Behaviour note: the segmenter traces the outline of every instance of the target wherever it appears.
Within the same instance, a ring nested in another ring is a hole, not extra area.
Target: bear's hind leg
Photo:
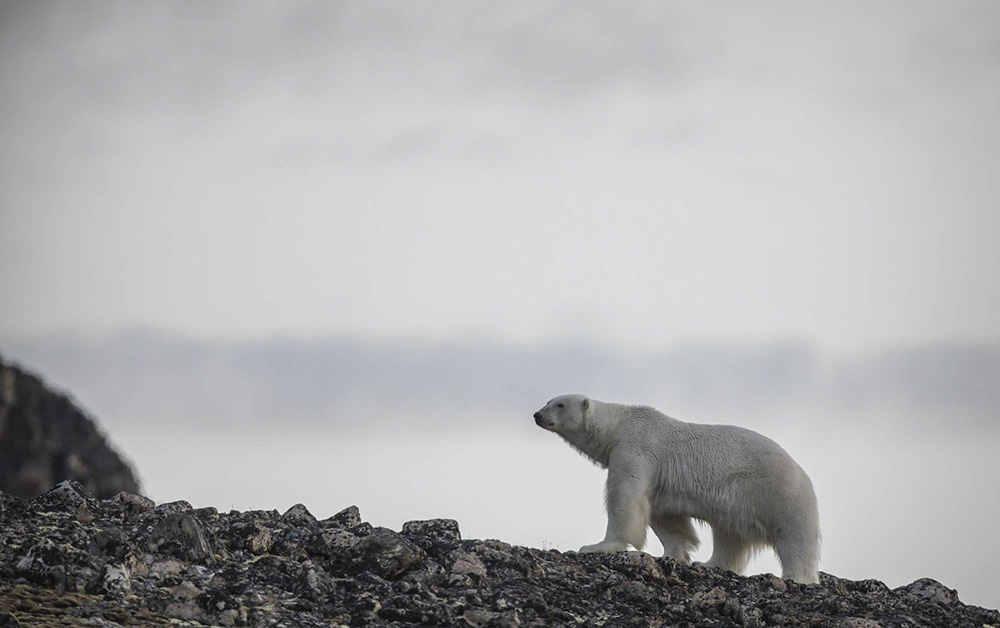
[[[774,530],[772,544],[782,566],[782,578],[805,584],[814,584],[819,582],[818,566],[819,562],[820,537],[818,514],[810,484],[808,492],[799,500],[807,503],[803,506],[798,506],[785,516],[781,525]],[[792,506],[798,505],[793,501]]]
[[[664,548],[663,556],[668,557],[682,564],[690,564],[690,555],[699,545],[699,540],[690,518],[686,516],[662,514],[653,514],[650,524],[654,532]]]
[[[717,568],[742,574],[753,552],[753,544],[746,539],[713,525],[713,553],[711,558],[704,564],[708,567]]]
[[[805,584],[815,584],[819,582],[818,565],[818,538],[814,537],[806,539],[785,535],[775,539],[774,547],[782,567],[782,578]]]

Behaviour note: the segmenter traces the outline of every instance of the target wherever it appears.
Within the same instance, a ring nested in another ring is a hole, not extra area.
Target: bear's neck
[[[621,418],[621,406],[590,400],[591,407],[589,411],[592,417],[601,417],[600,420],[587,420],[583,430],[559,435],[575,449],[603,468],[608,468],[611,449],[616,441],[615,435],[618,429]]]

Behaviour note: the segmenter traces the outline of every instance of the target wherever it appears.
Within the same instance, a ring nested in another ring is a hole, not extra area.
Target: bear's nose
[[[536,424],[540,424],[542,420],[542,416],[540,412],[536,412],[533,416],[536,422]]]

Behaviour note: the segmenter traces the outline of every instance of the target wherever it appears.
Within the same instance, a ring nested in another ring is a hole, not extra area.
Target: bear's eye
[[[564,406],[564,404],[562,403],[558,403],[557,406],[559,408],[563,408]]]

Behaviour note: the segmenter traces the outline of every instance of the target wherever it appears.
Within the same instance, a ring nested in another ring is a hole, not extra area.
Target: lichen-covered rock
[[[401,530],[402,534],[408,536],[426,536],[449,541],[460,541],[461,537],[458,522],[451,519],[434,519],[430,520],[417,520],[404,523]]]
[[[65,572],[64,566],[65,560],[64,554],[53,541],[47,538],[41,538],[28,547],[27,551],[16,560],[15,573],[31,582],[52,587],[57,585],[64,580]]]
[[[361,539],[351,547],[351,566],[358,571],[369,571],[383,578],[393,579],[420,562],[426,557],[425,552],[402,536],[394,531],[383,529]]]
[[[80,483],[70,480],[64,480],[53,487],[43,495],[39,502],[69,508],[78,508],[89,504],[93,504],[94,498]]]
[[[147,546],[151,552],[171,555],[179,558],[197,561],[206,560],[212,556],[213,550],[209,537],[200,521],[192,515],[180,512],[168,515],[156,523],[148,537]]]
[[[266,554],[272,549],[274,542],[272,534],[269,528],[259,522],[250,522],[234,526],[229,537],[230,549],[241,549],[256,555]]]
[[[663,572],[656,559],[648,553],[636,551],[613,553],[607,563],[612,568],[634,579],[638,578],[655,582],[661,582],[665,579]]]
[[[155,502],[147,497],[137,494],[122,491],[106,501],[115,506],[130,514],[148,512],[155,508]]]
[[[334,515],[320,522],[321,527],[334,527],[344,529],[352,529],[361,524],[362,522],[359,510],[355,504],[346,508]]]
[[[318,523],[316,519],[303,504],[299,503],[289,508],[282,516],[283,519],[292,523],[297,524],[314,525]]]
[[[70,484],[30,501],[0,492],[0,627],[37,625],[150,626],[194,625],[272,627],[433,625],[486,627],[499,626],[705,626],[757,628],[776,626],[851,628],[936,627],[1000,627],[1000,612],[964,605],[955,591],[927,578],[894,590],[875,580],[849,581],[822,574],[820,585],[801,585],[769,575],[746,577],[637,552],[577,555],[515,546],[495,540],[461,540],[457,523],[447,520],[408,522],[400,533],[364,523],[354,506],[317,523],[306,508],[220,513],[213,508],[194,509],[185,501],[156,505],[136,495],[97,501],[81,487]]]
[[[953,589],[949,589],[939,582],[930,578],[922,578],[910,584],[897,589],[907,595],[908,595],[944,606],[949,606],[957,603],[959,599],[957,591]]]
[[[118,563],[108,563],[104,567],[99,576],[94,582],[92,586],[88,588],[88,592],[93,593],[105,593],[114,596],[121,597],[131,591],[131,576],[130,571],[124,564]]]
[[[178,501],[167,502],[154,506],[154,512],[159,515],[164,515],[188,512],[193,510],[193,506],[186,500],[176,500]]]

